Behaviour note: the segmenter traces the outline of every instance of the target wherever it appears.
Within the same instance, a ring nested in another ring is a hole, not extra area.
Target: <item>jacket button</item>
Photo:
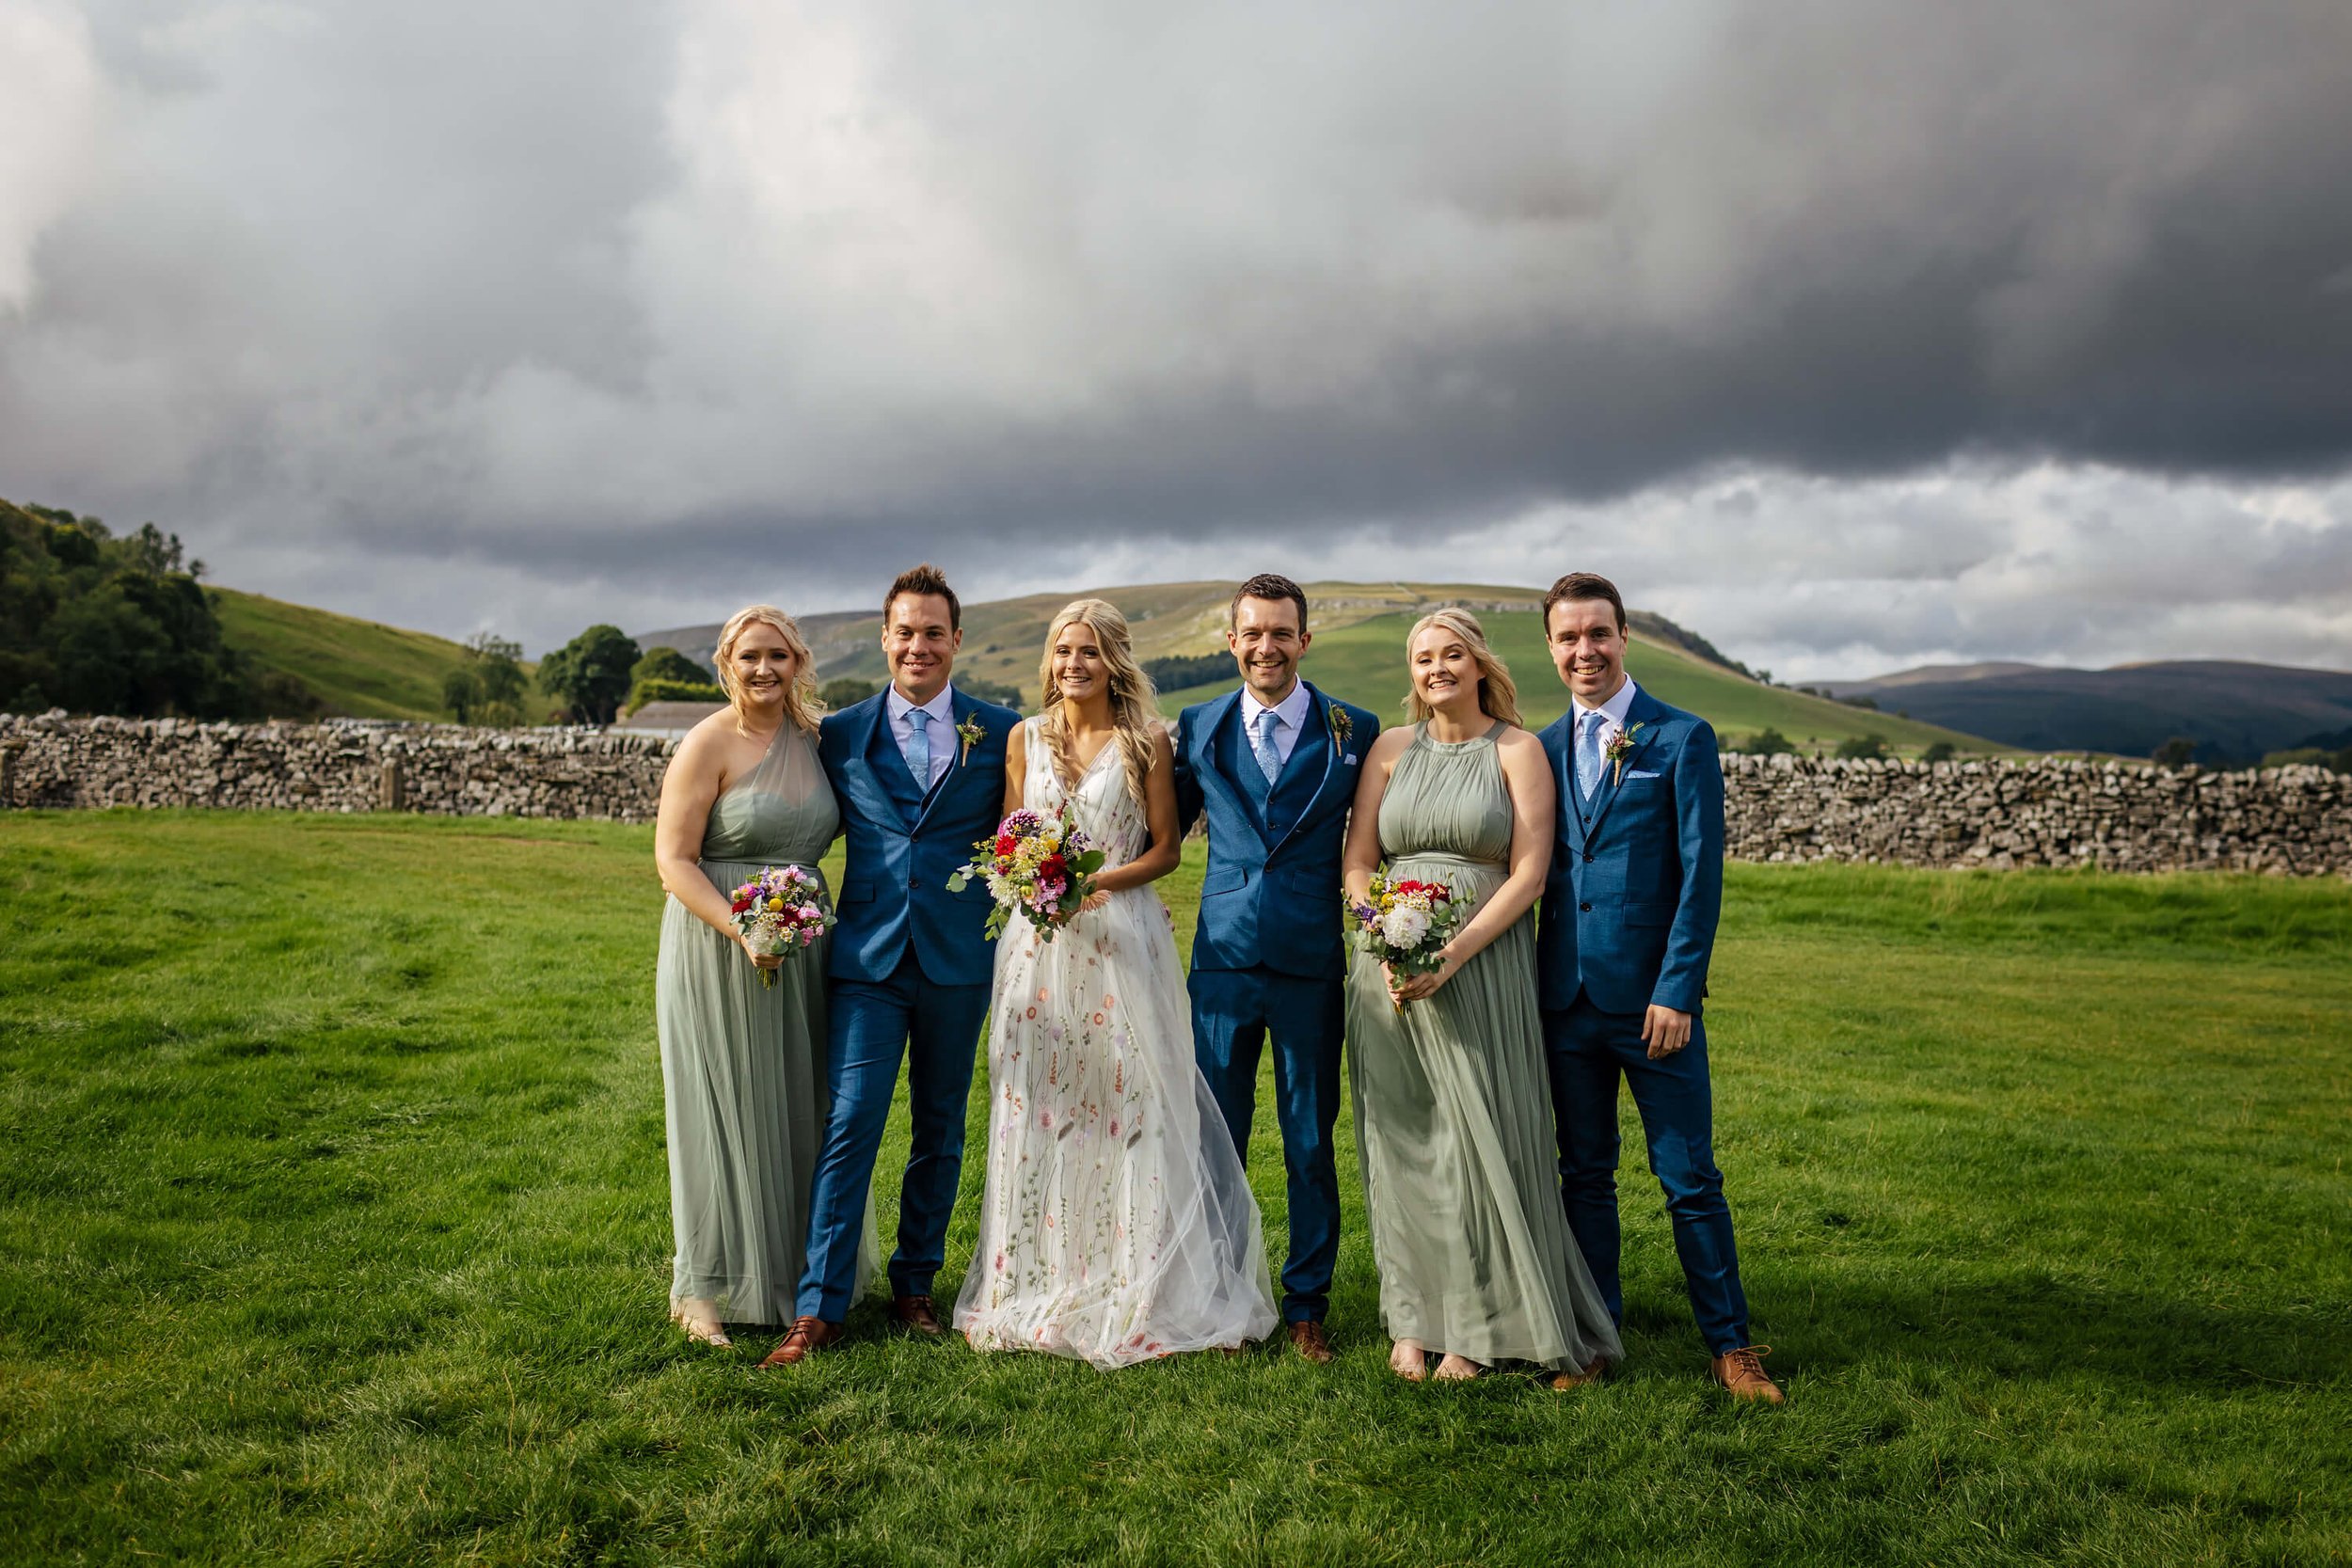
[[[1595,858],[1594,853],[1589,850],[1582,852],[1582,858],[1585,863],[1592,863]]]
[[[919,879],[914,877],[910,877],[908,886],[910,890],[919,890]]]
[[[1580,903],[1580,911],[1583,912],[1589,912],[1593,910],[1590,902]]]

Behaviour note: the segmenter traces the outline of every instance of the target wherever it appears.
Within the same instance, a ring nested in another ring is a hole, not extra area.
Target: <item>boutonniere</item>
[[[1327,721],[1330,732],[1337,743],[1344,749],[1352,735],[1353,725],[1352,721],[1343,705],[1336,702],[1327,705]]]
[[[956,732],[962,742],[959,759],[960,766],[967,762],[971,749],[985,738],[985,729],[977,718],[974,717],[966,720],[956,726]]]
[[[1604,740],[1604,753],[1613,765],[1613,787],[1622,784],[1625,761],[1635,748],[1635,736],[1645,723],[1638,722],[1629,727],[1612,726]]]

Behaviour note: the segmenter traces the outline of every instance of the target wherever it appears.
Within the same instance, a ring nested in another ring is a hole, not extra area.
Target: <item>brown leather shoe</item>
[[[930,1338],[940,1338],[946,1332],[936,1313],[931,1296],[926,1295],[907,1295],[894,1298],[892,1311],[895,1320],[904,1327]]]
[[[1334,1359],[1327,1330],[1322,1323],[1311,1320],[1291,1323],[1288,1326],[1289,1338],[1294,1348],[1301,1357],[1313,1364],[1327,1364]]]
[[[832,1344],[840,1338],[841,1325],[825,1322],[813,1316],[803,1316],[795,1319],[785,1338],[759,1365],[763,1369],[792,1365],[803,1359],[817,1350]]]
[[[1563,1391],[1597,1384],[1604,1377],[1609,1364],[1604,1357],[1596,1357],[1590,1364],[1580,1370],[1565,1370],[1549,1379],[1548,1386],[1554,1390]]]
[[[1740,1348],[1710,1360],[1710,1377],[1737,1399],[1778,1405],[1785,1402],[1785,1393],[1764,1370],[1760,1359],[1771,1352],[1769,1346],[1759,1345]]]

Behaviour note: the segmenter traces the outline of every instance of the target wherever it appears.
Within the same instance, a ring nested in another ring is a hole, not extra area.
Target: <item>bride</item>
[[[1104,600],[1079,599],[1053,619],[1041,668],[1046,711],[1014,730],[1008,748],[1006,808],[1056,812],[1068,800],[1077,826],[1106,854],[1090,898],[1050,943],[1016,915],[997,945],[991,1035],[991,1113],[980,1233],[953,1319],[976,1349],[1036,1349],[1109,1367],[1263,1338],[1276,1324],[1257,1208],[1232,1144],[1195,1063],[1187,1001],[1167,909],[1147,886],[1179,863],[1172,747],[1156,719],[1152,683],[1133,659],[1125,618]]]

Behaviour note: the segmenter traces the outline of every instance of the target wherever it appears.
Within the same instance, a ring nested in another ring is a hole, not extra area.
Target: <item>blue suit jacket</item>
[[[1724,844],[1724,784],[1715,735],[1708,721],[1658,701],[1638,688],[1626,718],[1634,741],[1620,781],[1608,764],[1587,810],[1579,810],[1570,770],[1573,709],[1539,734],[1553,767],[1560,803],[1559,829],[1541,906],[1538,943],[1539,998],[1544,1008],[1566,1009],[1582,990],[1604,1012],[1640,1013],[1653,1003],[1687,1012],[1700,1011],[1721,906]]]
[[[985,736],[965,754],[961,738],[948,736],[955,750],[947,770],[927,799],[919,792],[891,734],[882,693],[823,719],[818,754],[836,796],[846,838],[846,863],[835,904],[839,923],[831,935],[831,976],[878,982],[890,977],[912,942],[924,975],[935,985],[986,985],[993,978],[993,946],[981,933],[991,905],[987,887],[977,879],[957,895],[946,883],[999,822],[1004,797],[1007,736],[1020,720],[1014,711],[955,692],[951,706],[957,725],[977,718]]]
[[[1322,776],[1306,806],[1285,830],[1269,834],[1236,782],[1217,763],[1218,743],[1229,729],[1238,736],[1240,690],[1182,710],[1174,741],[1176,795],[1181,828],[1187,832],[1205,809],[1210,843],[1191,964],[1198,970],[1236,970],[1261,966],[1300,977],[1338,980],[1343,976],[1342,855],[1347,817],[1365,755],[1379,731],[1379,721],[1365,709],[1328,698],[1308,683],[1311,713],[1328,736]]]

